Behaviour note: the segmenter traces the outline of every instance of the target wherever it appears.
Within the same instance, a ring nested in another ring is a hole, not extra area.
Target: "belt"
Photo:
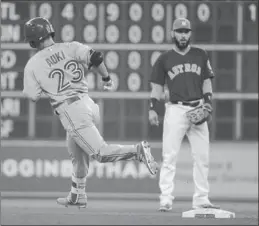
[[[55,109],[59,107],[60,106],[65,103],[69,105],[81,99],[77,96],[72,96],[74,97],[71,97],[67,99],[63,102],[53,105],[54,110]]]
[[[201,101],[202,100],[198,100],[196,101],[171,101],[172,104],[178,104],[188,106],[195,107],[199,105]]]

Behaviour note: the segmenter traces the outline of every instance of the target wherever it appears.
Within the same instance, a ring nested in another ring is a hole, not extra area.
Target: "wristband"
[[[210,103],[208,104],[212,105],[212,93],[205,93],[203,96],[205,103]]]
[[[151,98],[150,101],[150,110],[152,110],[157,111],[157,105],[159,100],[158,100],[155,98]]]
[[[107,82],[108,82],[112,79],[111,78],[109,75],[105,77],[102,77],[102,81]]]

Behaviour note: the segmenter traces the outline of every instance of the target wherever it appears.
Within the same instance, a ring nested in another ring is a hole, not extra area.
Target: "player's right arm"
[[[159,124],[157,110],[158,100],[159,102],[164,93],[164,89],[166,74],[164,69],[163,60],[163,55],[160,55],[156,62],[155,63],[152,69],[151,78],[150,83],[151,81],[151,89],[150,100],[149,119],[151,125],[157,125]]]
[[[40,98],[42,91],[42,90],[37,80],[36,79],[35,75],[33,72],[32,68],[27,64],[25,67],[24,71],[23,90],[23,94],[30,99],[35,102]]]
[[[102,76],[102,79],[105,84],[104,83],[104,88],[110,89],[109,88],[109,86],[112,86],[112,82],[107,69],[103,61],[103,54],[99,51],[97,51],[88,46],[78,42],[74,42],[72,43],[76,46],[75,55],[77,60],[87,66],[88,70],[89,69],[93,67],[96,71],[96,72]]]

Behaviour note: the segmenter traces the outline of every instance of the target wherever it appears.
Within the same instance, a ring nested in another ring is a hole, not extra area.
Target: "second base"
[[[203,208],[205,209],[196,209],[188,211],[182,213],[182,218],[235,218],[235,213],[219,209],[214,209],[206,208],[208,209]]]

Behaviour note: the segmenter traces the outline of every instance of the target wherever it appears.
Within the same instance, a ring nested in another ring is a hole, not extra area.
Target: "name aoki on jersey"
[[[65,55],[63,51],[59,51],[61,52],[57,52],[52,55],[44,60],[47,62],[47,63],[49,67],[50,67],[55,64],[59,62],[60,61],[61,61],[65,59]]]
[[[173,66],[171,70],[167,72],[169,77],[170,77],[171,80],[176,76],[180,74],[185,72],[189,72],[196,73],[198,75],[202,74],[201,73],[201,67],[196,64],[184,63],[186,64],[181,64],[174,66]]]

